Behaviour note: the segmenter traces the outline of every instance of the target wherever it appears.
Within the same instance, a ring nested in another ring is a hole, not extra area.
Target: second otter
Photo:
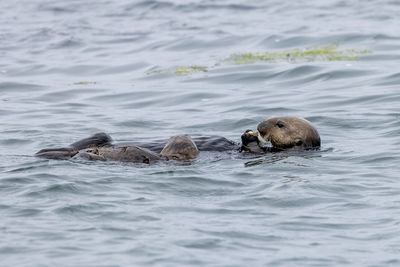
[[[172,159],[177,160],[187,160],[197,158],[199,151],[196,145],[189,135],[180,135],[171,137],[168,142],[159,154],[148,149],[133,145],[124,146],[122,145],[110,145],[111,137],[103,133],[99,133],[79,141],[73,144],[69,148],[49,149],[45,149],[38,152],[35,156],[54,159],[80,159],[89,160],[112,161],[130,162],[139,163],[145,163],[149,164],[161,160],[168,160]]]

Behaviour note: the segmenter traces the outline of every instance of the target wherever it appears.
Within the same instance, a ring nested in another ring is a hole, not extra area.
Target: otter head
[[[192,159],[197,157],[199,153],[199,151],[196,145],[193,141],[190,136],[186,135],[178,135],[180,136],[176,136],[170,137],[169,141],[160,153],[161,155],[166,157],[169,159],[181,160],[185,160]]]
[[[304,148],[316,148],[320,146],[320,137],[316,129],[306,120],[301,118],[291,117],[274,117],[260,123],[257,128],[258,132],[258,137],[261,145],[265,144],[267,141],[271,142],[272,146],[276,148],[283,149],[299,147]]]

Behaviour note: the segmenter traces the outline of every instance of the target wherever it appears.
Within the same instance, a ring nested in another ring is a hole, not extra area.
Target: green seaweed
[[[98,82],[83,81],[79,82],[75,82],[74,85],[92,85],[97,83]]]
[[[155,70],[148,71],[146,74],[148,75],[155,74],[159,74],[165,72],[165,70],[161,69],[153,69]]]
[[[176,68],[158,68],[147,72],[148,75],[153,74],[165,73],[166,72],[171,73],[171,72],[177,75],[183,75],[198,72],[208,72],[209,68],[214,68],[222,63],[235,64],[253,64],[259,62],[275,63],[284,62],[296,63],[297,62],[328,61],[358,61],[362,55],[371,54],[372,50],[362,49],[339,49],[339,43],[334,43],[334,44],[323,46],[317,46],[305,48],[299,48],[288,50],[269,52],[252,53],[234,54],[226,58],[219,61],[215,64],[209,67],[200,65],[183,66]],[[75,84],[89,84],[89,82],[81,82]]]
[[[224,59],[225,62],[229,62],[235,64],[253,64],[257,62],[272,62],[287,61],[291,62],[300,61],[355,61],[359,60],[359,55],[370,54],[373,52],[371,50],[351,49],[347,49],[341,50],[337,44],[320,47],[314,47],[303,49],[296,49],[279,52],[251,53],[238,54],[234,54]]]
[[[194,65],[193,66],[185,67],[179,67],[175,72],[175,74],[188,74],[196,72],[208,72],[208,68],[204,66]]]

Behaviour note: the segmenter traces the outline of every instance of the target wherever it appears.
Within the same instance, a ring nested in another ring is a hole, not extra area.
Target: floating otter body
[[[80,159],[90,160],[111,161],[129,162],[140,163],[145,163],[149,164],[162,159],[160,155],[147,149],[136,146],[105,146],[101,147],[94,147],[85,149],[78,151],[78,153],[72,157],[73,160]]]
[[[256,152],[269,150],[300,149],[308,149],[319,148],[321,144],[319,133],[313,125],[307,120],[301,118],[285,116],[287,117],[274,117],[260,123],[257,128],[258,132],[254,132],[248,129],[242,136],[242,142],[243,144],[242,149],[250,152]],[[264,147],[267,142],[271,143],[272,147]]]
[[[149,164],[161,160],[168,160],[172,159],[177,160],[187,160],[196,158],[200,152],[190,136],[184,135],[174,136],[170,138],[168,142],[159,154],[148,149],[133,145],[112,145],[111,142],[112,141],[111,137],[104,133],[99,133],[74,143],[68,148],[44,149],[36,153],[36,156],[52,159],[82,159],[89,160],[112,161],[143,163]]]

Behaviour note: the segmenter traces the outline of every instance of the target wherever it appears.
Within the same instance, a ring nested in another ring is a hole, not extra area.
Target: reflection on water
[[[293,160],[295,161],[289,160],[286,159],[293,159],[293,157],[298,157],[306,159],[311,159],[317,157],[322,157],[321,153],[325,152],[327,151],[322,151],[318,150],[295,151],[289,151],[273,152],[258,156],[255,160],[248,161],[244,163],[244,167],[249,167],[264,164],[273,164],[284,160],[286,165],[287,163],[289,168],[291,163],[292,164],[296,166],[309,167],[306,165],[302,165],[301,161]]]

